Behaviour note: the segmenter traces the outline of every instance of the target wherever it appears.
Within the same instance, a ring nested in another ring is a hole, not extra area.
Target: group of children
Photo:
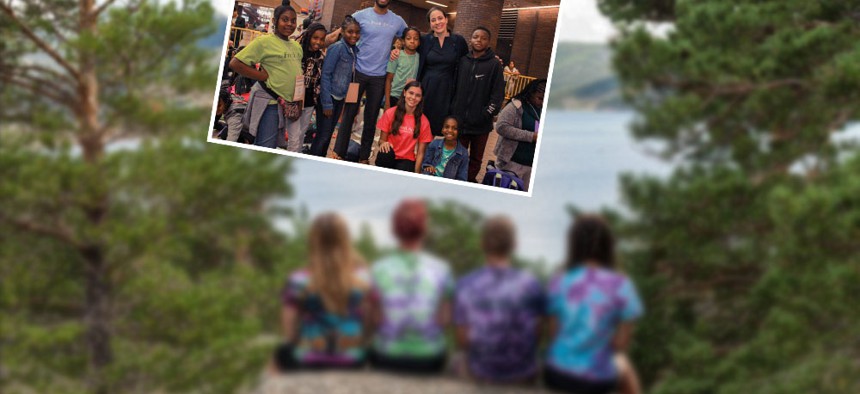
[[[454,179],[476,181],[488,135],[504,100],[504,74],[501,62],[489,47],[491,33],[484,27],[475,28],[469,40],[470,51],[458,61],[453,96],[442,101],[450,101],[450,109],[438,131],[430,128],[443,117],[428,119],[425,115],[426,91],[419,81],[423,60],[418,52],[423,38],[416,28],[406,26],[402,19],[386,9],[389,0],[377,0],[375,6],[346,17],[340,27],[340,39],[328,45],[327,31],[320,23],[311,23],[296,41],[290,38],[296,28],[297,15],[293,8],[285,4],[274,9],[274,34],[254,39],[229,61],[229,68],[245,78],[257,81],[251,89],[246,108],[241,115],[244,133],[234,130],[223,134],[234,142],[241,135],[256,145],[273,149],[281,147],[293,152],[302,152],[312,116],[316,114],[316,128],[307,153],[346,160],[352,127],[364,95],[365,114],[358,162],[368,164],[373,143],[378,133],[376,166]],[[340,119],[340,128],[332,152],[328,154],[330,142]],[[428,22],[434,13],[444,15],[440,9],[428,12]]]
[[[449,365],[463,376],[483,383],[532,385],[541,379],[547,388],[574,393],[640,392],[637,376],[625,353],[630,340],[633,321],[644,312],[632,282],[615,268],[614,241],[606,222],[601,217],[585,215],[578,217],[568,233],[568,253],[565,266],[544,287],[536,277],[510,263],[516,242],[514,224],[505,216],[492,217],[483,224],[482,241],[486,264],[455,281],[448,263],[422,250],[428,224],[424,201],[406,199],[395,209],[391,223],[399,248],[368,268],[352,246],[345,221],[335,213],[322,214],[312,222],[309,238],[309,263],[289,276],[283,292],[282,321],[287,341],[276,350],[273,366],[281,372],[297,369],[363,368],[367,362],[375,369],[405,373],[440,374]],[[449,361],[449,349],[458,349]],[[450,336],[455,339],[454,347],[448,343]],[[453,327],[453,337],[446,334]]]

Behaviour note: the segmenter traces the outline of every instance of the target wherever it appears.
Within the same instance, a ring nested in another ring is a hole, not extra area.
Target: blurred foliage
[[[4,39],[0,47],[0,138],[0,311],[0,392],[231,392],[259,373],[276,339],[266,333],[277,332],[278,296],[284,273],[300,264],[305,243],[301,234],[288,238],[276,230],[273,223],[289,215],[277,202],[291,197],[291,162],[282,157],[249,152],[205,143],[216,73],[216,55],[195,44],[214,29],[211,5],[206,1],[156,2],[134,0],[100,8],[108,2],[51,1],[0,3],[0,24]]]
[[[277,332],[278,293],[285,273],[300,263],[305,241],[300,235],[288,240],[273,228],[272,221],[284,214],[268,202],[289,197],[292,192],[285,176],[290,172],[290,162],[281,157],[207,144],[199,139],[177,136],[143,141],[135,148],[108,153],[105,159],[106,183],[111,193],[111,208],[102,229],[111,288],[111,329],[116,359],[105,372],[116,391],[230,391],[257,374],[268,356],[273,342],[262,334]],[[86,370],[87,358],[84,337],[85,266],[78,254],[67,242],[27,231],[5,223],[0,225],[0,309],[4,311],[2,364],[11,389],[27,387],[42,392],[86,391],[82,377]],[[5,210],[24,213],[30,222],[67,227],[72,235],[86,229],[77,223],[82,213],[73,201],[87,182],[86,166],[74,152],[35,151],[13,143],[0,146],[0,190]]]
[[[638,139],[665,142],[664,156],[680,164],[667,179],[626,175],[621,180],[622,194],[631,213],[614,221],[627,271],[634,277],[649,310],[637,330],[632,356],[651,393],[839,393],[860,392],[860,352],[860,313],[856,313],[860,284],[860,156],[855,143],[836,142],[849,122],[860,117],[860,1],[775,0],[771,1],[650,1],[602,0],[601,8],[624,32],[614,43],[616,68],[627,100],[640,115],[632,130]],[[648,31],[649,22],[673,22],[671,33],[657,37]]]

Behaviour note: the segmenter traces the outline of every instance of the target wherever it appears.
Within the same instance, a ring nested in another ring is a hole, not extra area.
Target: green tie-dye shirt
[[[448,263],[423,252],[414,253],[401,251],[380,260],[373,265],[371,272],[375,295],[382,306],[382,322],[377,331],[373,344],[375,350],[387,356],[404,357],[428,357],[435,356],[445,351],[446,343],[444,328],[440,326],[437,317],[441,302],[449,300],[453,293],[453,280]]]

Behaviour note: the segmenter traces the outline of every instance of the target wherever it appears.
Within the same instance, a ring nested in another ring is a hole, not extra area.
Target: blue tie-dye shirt
[[[580,266],[554,277],[549,284],[547,310],[549,315],[557,319],[558,331],[551,344],[548,354],[548,363],[557,370],[590,380],[600,381],[616,379],[618,374],[613,363],[612,339],[620,323],[635,319],[643,314],[643,307],[633,284],[626,276],[608,269],[584,266]]]
[[[538,323],[544,311],[542,286],[538,280],[528,272],[508,267],[495,267],[485,266],[474,271],[461,279],[457,284],[454,317],[456,325],[468,327],[468,337],[469,343],[468,356],[469,370],[480,378],[498,381],[523,379],[535,375],[537,368]]]

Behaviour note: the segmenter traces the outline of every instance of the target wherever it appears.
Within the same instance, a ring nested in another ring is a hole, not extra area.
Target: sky
[[[607,42],[615,33],[615,29],[607,18],[601,14],[597,7],[597,0],[561,0],[560,21],[564,28],[559,32],[561,41],[593,42],[598,43]],[[224,15],[231,15],[234,0],[213,0],[213,5],[218,12]]]

